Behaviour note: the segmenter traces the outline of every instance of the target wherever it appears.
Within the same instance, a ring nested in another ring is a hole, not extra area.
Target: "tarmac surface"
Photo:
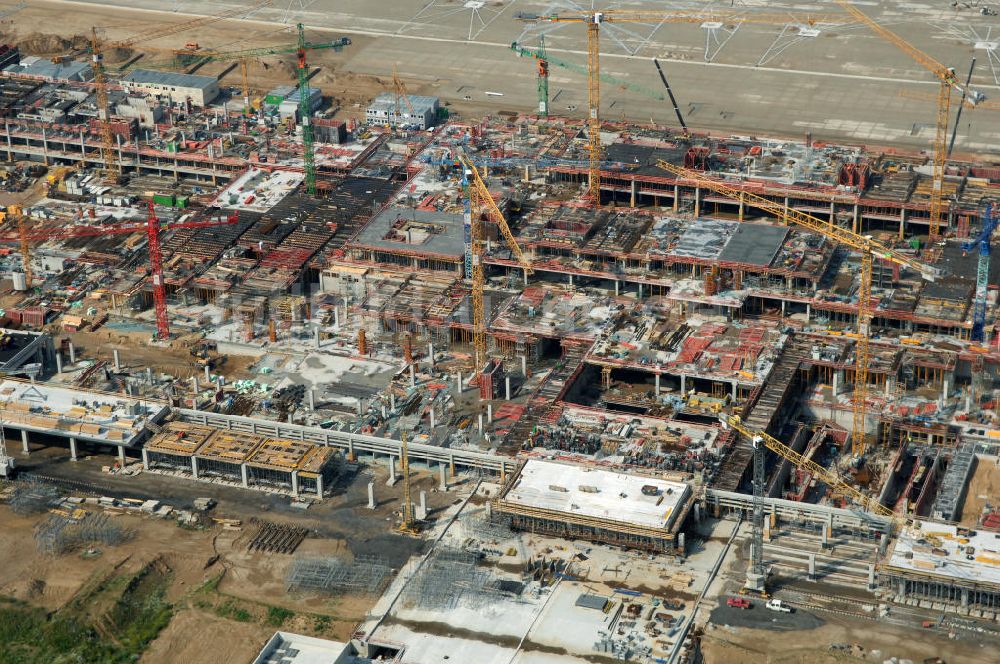
[[[660,59],[690,127],[722,132],[798,136],[811,132],[816,139],[881,145],[896,144],[925,149],[933,139],[937,80],[931,72],[866,26],[853,21],[834,3],[757,2],[732,8],[730,3],[634,1],[597,3],[604,9],[688,10],[713,6],[729,17],[716,30],[699,23],[605,23],[602,32],[602,71],[662,96],[663,89],[651,59]],[[301,20],[309,29],[327,29],[356,38],[345,50],[345,69],[357,74],[390,76],[394,65],[405,80],[427,83],[422,90],[461,104],[482,104],[483,110],[529,110],[536,107],[536,66],[531,58],[519,58],[509,49],[513,40],[533,48],[544,32],[547,53],[580,66],[586,65],[586,31],[580,23],[527,22],[517,19],[518,13],[579,13],[592,2],[511,0],[481,1],[429,0],[276,0],[271,7],[254,11],[249,19],[273,26],[276,34]],[[861,9],[940,62],[955,69],[963,82],[973,56],[978,58],[972,86],[994,99],[1000,95],[1000,64],[993,39],[1000,33],[1000,17],[981,15],[977,7],[952,7],[950,2],[858,2]],[[963,112],[956,143],[956,157],[963,153],[987,154],[1000,148],[1000,104],[988,103]],[[603,83],[602,116],[673,124],[677,123],[667,102]],[[581,74],[552,64],[550,79],[551,113],[583,118],[586,112],[587,86]],[[164,0],[86,0],[68,3],[155,9],[180,15],[216,13],[235,3]],[[787,24],[738,23],[732,12],[789,16]],[[810,17],[802,7],[834,19],[800,28]],[[227,48],[241,48],[236,34]]]

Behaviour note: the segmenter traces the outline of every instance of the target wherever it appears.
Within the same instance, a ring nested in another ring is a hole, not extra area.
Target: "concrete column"
[[[505,378],[505,399],[509,401],[511,398],[511,379],[508,374]]]
[[[462,375],[460,371],[455,378],[456,393],[461,395],[462,389]]]
[[[435,363],[435,351],[433,342],[428,342],[428,353],[429,363],[432,368]]]
[[[841,384],[843,380],[843,370],[836,370],[833,374],[832,388],[832,392],[835,397],[839,393]]]
[[[365,412],[365,400],[362,398],[357,398],[357,414],[362,416]]]
[[[21,430],[22,447],[22,451],[26,456],[30,453],[28,437],[28,432],[25,430]]]
[[[876,587],[875,574],[875,566],[872,564],[868,564],[868,590],[874,591]]]
[[[682,532],[678,534],[677,542],[677,546],[679,553],[679,555],[684,556],[686,555],[686,542],[685,533]]]
[[[368,482],[368,503],[367,508],[373,510],[376,508],[375,495],[375,487],[374,482]]]
[[[70,364],[76,364],[75,347],[71,341],[68,345]]]
[[[686,377],[684,374],[680,374],[680,389],[682,396],[687,393],[686,392]]]
[[[151,385],[153,384],[153,377],[152,368],[147,366],[146,371],[147,382]]]
[[[387,485],[390,486],[394,485],[396,481],[396,472],[395,457],[389,455],[388,460],[388,464],[389,476],[387,481]]]
[[[73,437],[69,437],[69,443],[70,455],[71,461],[77,461],[78,459],[77,440]]]
[[[731,395],[731,400],[734,402],[738,399],[738,383],[734,380],[732,384]]]
[[[308,406],[310,411],[315,411],[315,391],[312,389],[308,389],[307,392],[308,402]]]
[[[207,365],[205,365],[204,370],[205,380],[210,383],[211,381],[210,367]]]
[[[700,187],[695,187],[694,206],[694,217],[700,217]]]
[[[573,287],[574,283],[573,274],[569,272],[568,276],[568,280],[569,286]]]
[[[426,520],[427,516],[426,491],[421,490],[419,496],[419,506],[417,512],[417,520]]]
[[[630,203],[630,207],[634,208],[636,207],[637,189],[637,183],[634,177],[631,181]]]
[[[810,322],[811,318],[811,304],[806,303],[806,321],[807,325]]]
[[[961,596],[960,600],[962,608],[967,608],[969,604],[969,592],[967,588],[961,588]]]
[[[61,374],[63,370],[61,351],[56,351],[55,355],[55,359],[56,363],[57,373]]]
[[[395,411],[396,407],[396,400],[394,392],[390,392],[390,410]]]
[[[348,438],[348,459],[353,462],[355,458],[354,447],[354,443],[353,438]]]
[[[810,552],[808,560],[808,580],[812,581],[816,581],[816,555]]]
[[[298,471],[292,471],[291,474],[292,496],[298,499],[299,495]]]
[[[321,348],[320,331],[320,327],[315,327],[314,330],[314,344],[315,348]]]
[[[480,435],[483,433],[484,423],[483,417],[483,413],[481,411],[478,415],[478,431]]]
[[[246,464],[241,464],[241,474],[242,484],[244,488],[249,488],[248,468]]]
[[[946,400],[948,398],[950,390],[950,382],[948,374],[945,374],[943,378],[942,389],[942,400]]]
[[[448,489],[446,470],[447,471],[445,464],[441,463],[439,467],[440,480],[439,481],[439,490],[445,493]]]
[[[339,307],[335,306],[333,310],[333,322],[335,330],[339,330],[340,326]]]
[[[199,476],[198,471],[198,462],[197,457],[193,456],[191,458],[192,475],[194,479],[198,479]]]
[[[661,386],[661,377],[660,373],[656,373],[654,378],[655,380],[654,395],[657,396],[659,395]]]
[[[316,498],[319,502],[323,500],[324,490],[323,481],[323,477],[321,474],[316,476]]]
[[[191,376],[192,385],[192,389],[193,393],[197,395],[200,391],[199,383],[197,376]]]
[[[824,525],[821,530],[821,548],[825,549],[829,548],[829,529]]]
[[[701,504],[696,502],[693,507],[693,516],[695,524],[700,524],[702,516],[701,513]]]
[[[148,451],[146,448],[142,448],[141,451],[142,461],[144,470],[149,470],[149,460]]]
[[[490,403],[487,403],[487,421],[491,423],[492,423],[493,419],[493,411],[492,402],[488,402]]]
[[[638,282],[637,287],[637,295],[639,300],[641,300],[643,296],[643,284]]]
[[[521,361],[521,367],[523,376],[527,377],[527,355],[523,355],[520,357]]]
[[[432,402],[429,412],[429,426],[432,432],[435,427],[436,425],[435,418],[435,410]]]
[[[679,185],[674,184],[673,207],[673,211],[676,212],[679,210]]]
[[[114,367],[115,371],[121,371],[120,354],[118,349],[113,349],[113,359]]]
[[[416,382],[415,365],[411,363],[409,366],[409,374],[410,378],[411,386],[415,386]]]
[[[616,297],[620,295],[620,284],[619,280],[615,279],[614,282],[614,287],[615,295]]]

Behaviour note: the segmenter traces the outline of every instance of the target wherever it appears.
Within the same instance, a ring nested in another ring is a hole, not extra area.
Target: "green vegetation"
[[[218,616],[231,619],[240,622],[250,622],[253,618],[252,614],[247,610],[238,605],[234,599],[228,599],[215,607],[215,612]]]
[[[275,627],[279,628],[289,619],[295,616],[293,611],[286,609],[282,607],[270,606],[267,613],[267,623]]]
[[[63,608],[52,614],[21,601],[4,598],[0,605],[0,664],[33,664],[37,662],[85,662],[89,664],[115,664],[136,661],[148,645],[171,620],[174,608],[165,600],[165,592],[170,582],[170,571],[154,562],[133,575],[110,575],[92,580]]]

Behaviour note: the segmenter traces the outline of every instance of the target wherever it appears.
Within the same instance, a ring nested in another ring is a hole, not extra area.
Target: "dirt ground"
[[[975,526],[982,512],[985,503],[989,500],[996,504],[997,499],[1000,495],[1000,466],[990,460],[977,459],[972,479],[967,489],[967,493],[962,509],[960,523],[965,526]]]
[[[727,664],[733,662],[744,664],[830,664],[846,662],[881,662],[891,657],[904,658],[917,662],[933,657],[941,657],[950,664],[988,664],[996,661],[994,652],[970,637],[954,640],[931,634],[915,634],[910,630],[885,624],[876,626],[872,623],[849,620],[833,614],[823,613],[824,625],[816,629],[803,631],[780,632],[765,630],[711,626],[701,639],[705,664]],[[830,651],[829,646],[834,643],[859,644],[864,650],[851,654]]]
[[[100,472],[101,466],[110,464],[113,457],[95,452],[73,464],[61,447],[34,447],[30,456],[18,455],[18,465],[25,471],[70,479],[95,488],[94,494],[158,498],[178,508],[189,508],[195,497],[212,496],[219,502],[211,516],[248,520],[253,516],[307,528],[309,533],[294,555],[246,551],[250,529],[228,530],[219,526],[196,529],[183,528],[168,520],[124,514],[113,518],[135,532],[134,539],[116,547],[100,547],[100,556],[85,559],[79,552],[50,557],[38,555],[33,538],[34,527],[48,515],[18,516],[0,503],[0,561],[0,594],[56,612],[86,594],[86,589],[111,576],[135,572],[157,559],[170,571],[166,599],[175,609],[174,617],[142,657],[143,662],[196,662],[247,661],[277,628],[338,640],[347,640],[377,598],[363,595],[328,596],[286,593],[283,579],[294,556],[377,554],[396,570],[424,545],[421,540],[393,533],[403,483],[388,487],[386,469],[379,464],[334,485],[332,497],[306,511],[291,508],[287,497],[151,474],[129,478]],[[431,513],[459,499],[456,494],[435,491],[435,474],[415,468],[414,492],[426,491]],[[375,481],[378,507],[367,510],[367,482]],[[276,624],[274,611],[283,612]]]
[[[57,26],[64,25],[68,4],[39,0],[17,13],[14,21],[0,29],[0,39],[17,42],[25,53],[46,56],[64,55],[86,46],[85,35],[90,33],[90,26],[100,26],[99,33],[105,41],[122,40],[147,32],[157,26],[184,22],[182,18],[170,13],[72,3],[73,27],[61,30]],[[114,49],[106,53],[106,62],[111,66],[140,56],[147,61],[161,62],[171,57],[170,50],[181,48],[193,41],[206,50],[230,51],[293,44],[297,38],[293,26],[263,25],[255,22],[226,20],[135,45],[128,49]],[[316,70],[311,81],[339,108],[338,117],[364,117],[364,107],[373,96],[391,86],[392,81],[369,75],[359,75],[343,71],[341,67],[354,50],[362,49],[371,39],[362,35],[352,36],[353,44],[339,53],[332,49],[310,50],[307,61]],[[250,78],[254,96],[263,94],[274,87],[295,82],[295,54],[260,57],[251,64]],[[210,62],[198,68],[196,73],[216,76],[226,71],[220,81],[221,86],[235,88],[241,85],[240,69],[231,62]],[[410,94],[433,94],[441,82],[403,79]],[[315,42],[324,42],[341,35],[339,31],[310,29],[306,37]],[[479,107],[471,104],[456,110],[473,114],[487,110],[486,104]]]

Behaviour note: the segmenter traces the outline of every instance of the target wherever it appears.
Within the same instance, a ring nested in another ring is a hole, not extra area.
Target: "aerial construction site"
[[[676,2],[247,0],[226,2],[44,0],[0,5],[0,610],[0,661],[479,664],[863,662],[996,663],[1000,637],[1000,263],[990,257],[1000,215],[1000,7],[981,2]]]

